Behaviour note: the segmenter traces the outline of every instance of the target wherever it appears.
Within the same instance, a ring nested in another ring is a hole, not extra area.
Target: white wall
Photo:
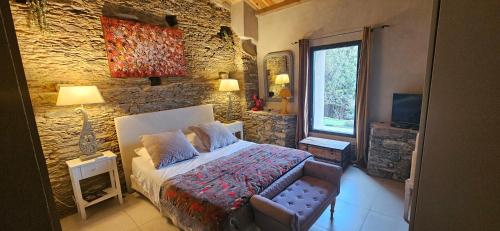
[[[255,44],[258,39],[258,21],[256,16],[255,11],[249,4],[244,1],[239,1],[233,3],[231,7],[231,25],[232,29],[240,38],[247,39],[252,39]]]
[[[339,32],[346,32],[356,30],[368,25],[383,24],[389,24],[391,27],[375,32],[370,85],[370,102],[369,117],[371,121],[391,121],[392,96],[393,92],[422,92],[425,73],[432,7],[432,0],[311,0],[298,5],[258,17],[259,27],[258,59],[260,87],[260,96],[264,95],[264,80],[263,59],[266,53],[284,50],[290,50],[294,52],[295,69],[295,83],[294,96],[297,96],[298,78],[298,45],[292,43],[303,38],[312,38]],[[362,36],[359,32],[349,35],[320,40],[312,41],[313,45],[325,44],[358,39]],[[297,103],[295,98],[290,110],[296,112]],[[280,104],[268,103],[271,108],[278,108]]]

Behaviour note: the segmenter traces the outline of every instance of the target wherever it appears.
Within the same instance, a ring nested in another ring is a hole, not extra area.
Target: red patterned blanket
[[[174,177],[168,180],[163,184],[161,192],[161,209],[176,217],[176,219],[193,230],[222,230],[230,214],[247,203],[251,196],[262,191],[292,168],[312,155],[304,151],[265,144],[260,145],[254,145],[240,151],[233,155],[210,162],[186,173]],[[198,226],[192,223],[202,224],[203,228]]]

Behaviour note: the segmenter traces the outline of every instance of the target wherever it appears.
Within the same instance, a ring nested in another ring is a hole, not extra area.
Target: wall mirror
[[[293,70],[293,53],[290,51],[280,51],[276,52],[268,53],[264,58],[264,63],[265,77],[264,81],[265,95],[266,100],[274,102],[282,100],[280,93],[284,87],[292,93],[292,96],[288,98],[292,100],[293,94],[294,73]]]

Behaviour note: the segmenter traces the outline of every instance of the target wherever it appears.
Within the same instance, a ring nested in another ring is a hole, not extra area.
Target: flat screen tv
[[[396,127],[402,128],[419,129],[420,116],[422,103],[422,94],[410,94],[394,93],[393,96],[392,117],[391,122],[391,126]]]

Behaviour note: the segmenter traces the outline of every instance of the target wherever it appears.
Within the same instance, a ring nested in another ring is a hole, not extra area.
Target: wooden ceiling
[[[301,1],[302,0],[244,0],[248,3],[258,12],[256,13],[263,13],[272,10],[280,8],[293,3],[297,3]],[[242,0],[224,0],[229,4],[230,4],[241,1]]]
[[[247,2],[253,7],[258,10],[261,10],[268,7],[275,5],[284,1],[285,0],[248,0]]]

